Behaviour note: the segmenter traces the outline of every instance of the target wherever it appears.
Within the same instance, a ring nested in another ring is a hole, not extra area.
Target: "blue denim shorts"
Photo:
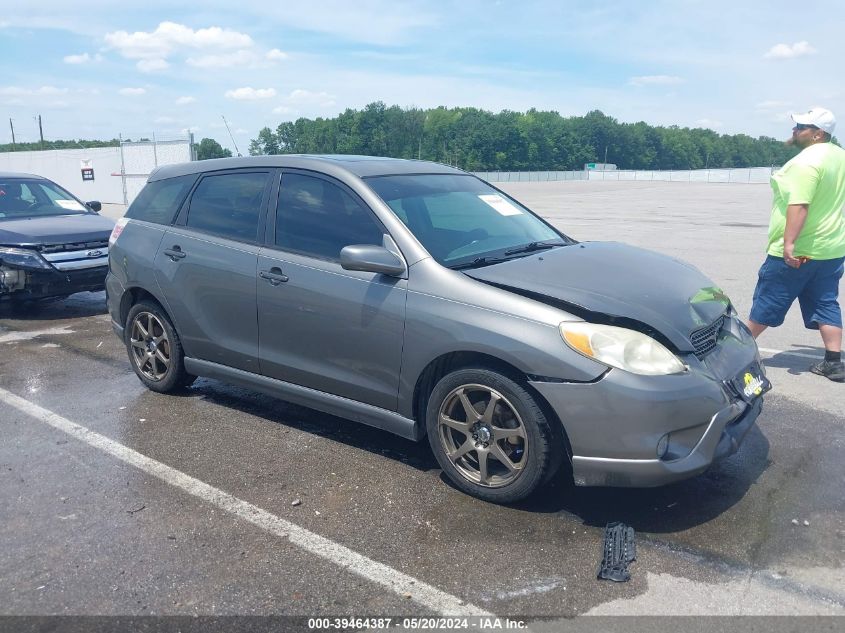
[[[754,292],[750,319],[762,325],[777,326],[782,324],[788,310],[797,297],[799,302],[805,327],[817,330],[820,324],[842,327],[841,311],[838,301],[839,280],[843,275],[843,264],[845,258],[826,260],[809,260],[796,269],[787,265],[783,259],[769,255],[759,270],[757,285]]]

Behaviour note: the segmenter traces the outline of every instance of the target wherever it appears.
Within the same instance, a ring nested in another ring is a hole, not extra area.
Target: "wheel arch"
[[[481,352],[465,351],[456,351],[443,354],[432,360],[421,372],[415,384],[413,395],[413,416],[421,431],[421,439],[426,434],[426,408],[430,396],[437,382],[445,376],[457,370],[469,368],[486,369],[500,373],[520,384],[534,399],[537,404],[543,411],[556,435],[555,439],[560,441],[562,448],[566,451],[567,461],[571,462],[572,452],[570,442],[563,422],[548,402],[530,383],[527,375],[516,367],[501,359]]]
[[[120,314],[121,324],[125,325],[129,312],[134,305],[144,300],[148,300],[157,304],[165,313],[173,323],[172,317],[165,307],[164,303],[157,297],[145,289],[140,287],[134,287],[126,290],[123,294],[120,305]]]

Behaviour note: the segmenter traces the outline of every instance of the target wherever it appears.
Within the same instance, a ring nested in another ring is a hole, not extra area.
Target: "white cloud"
[[[51,86],[43,86],[37,89],[23,88],[12,86],[6,87],[0,88],[0,96],[26,97],[29,96],[51,96],[68,93],[68,89],[58,88]]]
[[[631,77],[628,84],[640,87],[651,85],[675,85],[683,83],[683,79],[677,76],[659,75],[652,75],[648,76],[639,76]]]
[[[255,100],[276,97],[276,90],[272,88],[266,89],[257,89],[250,87],[243,87],[234,90],[230,90],[225,93],[225,97],[237,100]]]
[[[288,102],[299,105],[316,105],[324,107],[329,107],[335,105],[335,101],[336,97],[325,92],[313,92],[302,89],[296,89],[288,96]]]
[[[139,71],[146,73],[152,73],[165,70],[171,65],[166,60],[159,58],[154,58],[152,59],[141,59],[136,65]]]
[[[254,44],[250,36],[236,31],[214,27],[195,30],[184,25],[171,22],[161,22],[153,32],[137,31],[133,33],[118,31],[106,34],[105,41],[110,47],[119,51],[122,56],[132,59],[164,59],[180,48],[202,49],[207,48],[220,48],[225,49],[250,47]]]
[[[146,94],[146,89],[142,88],[123,88],[118,91],[120,95],[127,96],[138,96]]]
[[[88,63],[92,60],[91,56],[87,53],[76,55],[68,55],[63,58],[63,62],[67,64],[84,64]]]
[[[196,98],[191,96],[183,96],[176,99],[175,102],[176,105],[185,105],[196,102]]]
[[[247,50],[239,50],[233,53],[218,55],[210,55],[199,57],[191,57],[186,60],[187,64],[195,67],[204,68],[225,68],[239,66],[245,66],[254,64],[258,61],[258,57],[252,52]]]
[[[288,59],[289,55],[281,50],[275,48],[267,52],[265,56],[267,60],[274,61],[282,61]]]
[[[160,116],[155,119],[154,122],[158,124],[167,124],[174,123],[175,119],[172,118],[167,116]]]
[[[764,56],[764,58],[775,59],[790,59],[814,54],[818,51],[810,45],[807,41],[800,41],[791,45],[780,43],[772,47]]]
[[[286,106],[278,106],[271,111],[275,114],[289,114],[294,112],[294,110]]]

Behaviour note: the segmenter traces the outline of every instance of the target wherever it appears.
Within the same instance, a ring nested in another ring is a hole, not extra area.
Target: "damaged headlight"
[[[34,269],[51,269],[51,266],[42,258],[38,252],[29,249],[0,246],[0,263],[5,264],[11,267],[16,267]]]
[[[687,368],[677,357],[658,341],[642,333],[630,329],[584,322],[565,322],[560,324],[560,332],[567,345],[583,355],[615,368],[642,375],[664,375],[684,372]]]

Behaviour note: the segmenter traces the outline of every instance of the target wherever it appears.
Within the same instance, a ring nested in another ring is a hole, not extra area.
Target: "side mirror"
[[[101,211],[102,207],[101,202],[97,201],[89,201],[84,204],[90,209],[90,210],[97,213]]]
[[[340,253],[341,266],[347,270],[370,272],[396,277],[402,276],[406,270],[405,262],[400,257],[383,247],[374,245],[351,245],[343,248]]]

